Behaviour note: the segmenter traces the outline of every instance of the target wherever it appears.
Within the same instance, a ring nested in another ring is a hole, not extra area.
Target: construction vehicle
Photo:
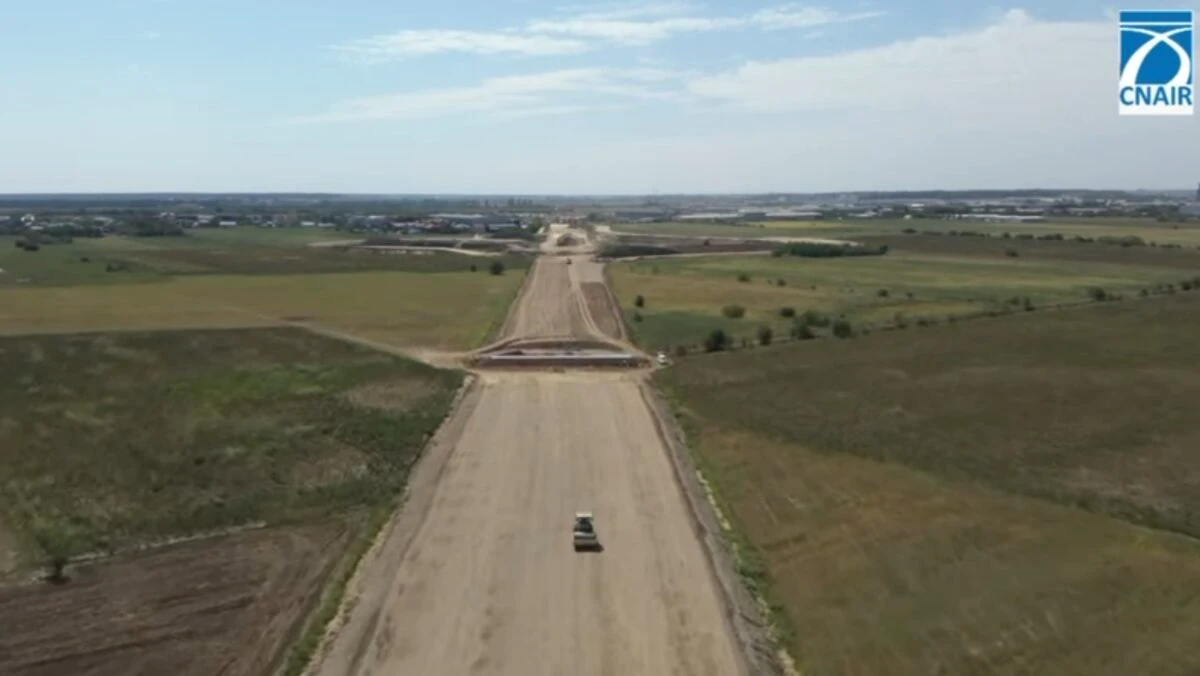
[[[593,514],[589,512],[576,512],[573,530],[573,544],[575,551],[590,550],[597,550],[601,549],[597,533],[596,533]]]

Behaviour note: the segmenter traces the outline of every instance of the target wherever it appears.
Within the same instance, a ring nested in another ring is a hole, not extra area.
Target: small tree
[[[750,281],[750,276],[746,273],[739,273],[736,279],[740,282],[745,283]]]
[[[766,346],[771,344],[773,337],[773,332],[770,326],[762,325],[757,329],[757,338],[760,345]]]
[[[67,581],[66,568],[71,558],[80,552],[81,544],[81,539],[75,530],[65,525],[53,525],[37,529],[34,534],[35,539],[47,556],[47,565],[46,580],[53,583],[60,584]]]
[[[777,286],[781,287],[785,287],[787,285],[787,281],[782,278],[778,278],[776,281]]]
[[[704,347],[706,352],[712,353],[727,350],[730,343],[730,339],[727,333],[722,329],[714,329],[705,340]]]
[[[1023,302],[1023,306],[1024,310],[1028,312],[1034,310],[1035,308],[1030,298],[1028,297],[1024,297]]]
[[[886,289],[880,289],[877,293],[878,297],[885,298],[889,297],[889,291]]]
[[[471,264],[470,267],[470,271],[473,272],[477,272],[478,268],[479,267],[475,264]]]
[[[640,323],[643,321],[643,317],[640,312],[635,311],[632,316],[634,323]]]
[[[779,316],[786,318],[794,318],[796,315],[796,311],[794,307],[786,306],[780,308],[778,312]]]
[[[491,263],[489,270],[490,274],[497,276],[503,275],[505,271],[505,264],[501,261],[498,260]]]
[[[639,294],[635,298],[635,302],[634,300],[635,307],[640,308],[644,308],[645,304],[645,300],[644,296]]]
[[[1089,289],[1088,294],[1091,299],[1098,302],[1102,302],[1108,299],[1108,294],[1102,287],[1093,287]]]
[[[735,304],[731,304],[725,306],[722,310],[722,314],[726,317],[732,319],[739,319],[745,316],[745,309],[743,306]]]
[[[853,329],[850,323],[845,318],[839,318],[832,323],[832,332],[834,336],[840,339],[848,338],[853,335]]]

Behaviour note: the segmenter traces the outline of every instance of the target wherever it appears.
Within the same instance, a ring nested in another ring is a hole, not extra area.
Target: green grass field
[[[819,259],[790,257],[732,256],[655,260],[611,265],[609,269],[616,293],[628,317],[638,313],[643,319],[631,322],[637,341],[650,349],[699,344],[712,328],[722,328],[737,338],[751,338],[762,323],[772,326],[777,335],[786,335],[792,321],[779,316],[781,307],[792,307],[799,313],[812,309],[832,316],[845,315],[855,326],[883,325],[894,322],[898,312],[910,321],[923,316],[938,318],[985,312],[1016,299],[1038,306],[1085,300],[1090,287],[1100,287],[1112,292],[1135,293],[1146,286],[1192,278],[1200,269],[1194,265],[1200,258],[1190,254],[1134,263],[1072,260],[1032,256],[1009,258],[1000,253],[958,252],[926,253],[907,251],[901,246],[885,256]],[[745,318],[733,320],[721,316],[723,306],[741,304],[746,310]],[[1063,249],[1101,247],[1095,244],[1055,243]],[[647,306],[636,310],[632,304],[637,295],[643,295]],[[739,281],[739,275],[748,275],[749,281]],[[1161,251],[1165,254],[1183,254],[1178,251]]]
[[[64,550],[76,553],[261,520],[278,523],[316,517],[338,510],[382,505],[395,498],[427,436],[439,425],[462,376],[295,329],[134,333],[0,338],[0,434],[0,504],[8,545],[16,544],[25,564]]]
[[[1191,409],[1200,392],[1194,337],[1200,329],[1200,296],[1194,293],[1044,312],[925,329],[688,358],[656,376],[674,399],[704,472],[749,549],[743,573],[766,584],[790,649],[806,674],[1192,674],[1200,667],[1192,647],[1200,635],[1200,476],[1192,457],[1199,441]]]

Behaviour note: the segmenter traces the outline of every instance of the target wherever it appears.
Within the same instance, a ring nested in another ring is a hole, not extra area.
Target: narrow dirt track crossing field
[[[639,374],[567,373],[482,374],[446,427],[448,437],[433,448],[414,480],[410,501],[349,592],[355,602],[340,633],[328,647],[315,672],[325,676],[443,675],[724,676],[746,673],[709,565],[652,413],[644,398]],[[507,333],[520,337],[579,334],[578,312],[587,310],[577,299],[563,260],[542,259],[512,316]],[[570,540],[574,512],[594,511],[604,552],[575,553]]]

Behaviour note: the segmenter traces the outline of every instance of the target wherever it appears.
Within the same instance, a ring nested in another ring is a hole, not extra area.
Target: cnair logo
[[[1194,58],[1194,18],[1192,10],[1122,10],[1120,14],[1120,48],[1119,115],[1192,115],[1194,111],[1195,89]]]

